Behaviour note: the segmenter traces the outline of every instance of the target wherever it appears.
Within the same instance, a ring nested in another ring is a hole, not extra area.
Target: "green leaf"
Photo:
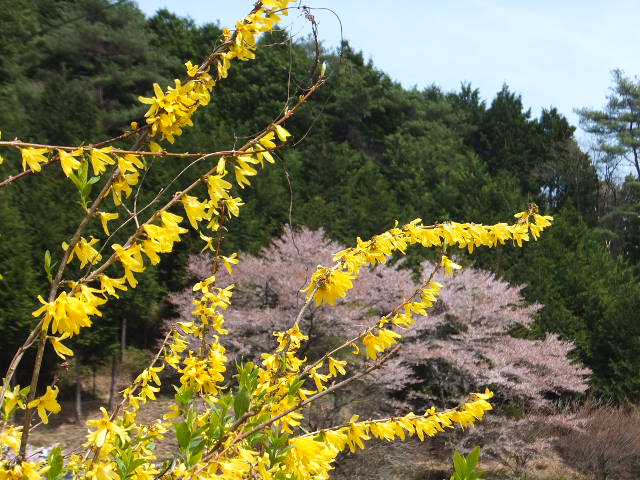
[[[48,248],[45,252],[44,257],[44,269],[50,284],[53,280],[52,270],[55,265],[51,265],[51,254]]]
[[[131,461],[128,468],[128,473],[131,473],[135,471],[135,469],[144,464],[148,461],[144,459],[137,459],[132,461]]]
[[[465,459],[460,453],[460,452],[456,450],[454,454],[454,463],[455,471],[460,475],[460,479],[465,477],[467,463]]]
[[[480,454],[480,448],[481,447],[477,446],[468,454],[466,462],[467,464],[467,469],[469,472],[473,472],[476,468],[479,460]]]
[[[86,184],[88,175],[88,162],[84,157],[81,166],[77,171],[78,173],[78,177],[82,185]]]
[[[77,188],[79,190],[81,190],[83,185],[83,183],[79,177],[75,174],[72,172],[69,177]]]
[[[293,397],[297,395],[298,391],[304,384],[304,380],[295,377],[291,384],[289,384],[288,392],[288,396]]]
[[[205,445],[205,439],[203,438],[199,438],[192,440],[189,445],[189,450],[191,455],[195,455],[201,452]]]
[[[285,454],[290,450],[296,447],[294,446],[296,445],[289,445],[277,451],[275,458],[276,463],[278,463],[283,462],[285,458]]]
[[[261,432],[257,432],[247,437],[247,441],[252,447],[266,438],[265,434]]]
[[[62,451],[60,446],[55,446],[52,450],[49,456],[48,464],[50,468],[46,473],[47,480],[57,480],[59,476],[61,476],[64,464],[64,461],[61,452]]]
[[[454,454],[454,463],[455,473],[452,475],[450,480],[482,480],[481,476],[482,472],[475,471],[478,464],[480,455],[480,447],[475,447],[468,455],[466,458],[457,451]]]
[[[189,427],[184,421],[176,425],[175,429],[178,442],[181,449],[186,449],[189,444],[191,439],[191,435]]]
[[[127,467],[124,462],[120,457],[115,457],[114,459],[117,465],[119,476],[122,480],[125,480],[127,476]]]
[[[250,400],[250,395],[247,389],[242,386],[238,391],[235,397],[233,406],[236,418],[240,418],[243,414],[247,412],[249,406]]]
[[[193,388],[187,388],[185,389],[177,390],[175,397],[176,401],[185,407],[190,404],[193,400],[194,390]]]
[[[84,198],[82,199],[86,199],[90,193],[92,189],[91,184],[85,184],[81,190],[81,196]]]

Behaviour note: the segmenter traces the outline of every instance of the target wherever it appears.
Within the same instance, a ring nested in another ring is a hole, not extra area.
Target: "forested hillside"
[[[469,257],[460,249],[459,263],[487,269],[514,285],[527,284],[522,293],[527,301],[543,304],[531,331],[513,332],[540,339],[554,331],[577,346],[573,354],[592,370],[591,391],[608,399],[637,401],[640,397],[640,173],[633,168],[625,181],[616,180],[606,168],[627,148],[611,136],[598,154],[582,151],[574,136],[575,128],[555,108],[536,113],[524,109],[521,97],[506,85],[498,92],[481,92],[466,83],[457,91],[447,93],[435,86],[422,90],[402,88],[346,43],[338,49],[321,51],[330,80],[286,128],[294,134],[294,146],[279,153],[276,167],[263,172],[243,194],[246,214],[233,222],[224,249],[257,252],[281,234],[286,224],[324,230],[330,238],[350,246],[356,236],[364,238],[419,216],[426,224],[447,220],[499,223],[534,202],[556,222],[540,240],[524,249],[506,248]],[[222,32],[218,25],[199,25],[164,10],[147,19],[132,1],[111,3],[106,0],[0,0],[0,113],[2,138],[62,145],[87,143],[123,133],[132,118],[143,124],[144,107],[137,96],[150,96],[153,82],[165,85],[183,70],[183,62],[204,59]],[[44,254],[51,251],[52,263],[59,262],[60,244],[70,235],[82,200],[58,169],[45,169],[44,178],[28,177],[0,188],[0,361],[3,372],[33,320],[34,299],[49,288]],[[295,87],[308,85],[311,73],[321,67],[314,61],[315,43],[298,41],[285,48],[259,48],[254,62],[233,67],[211,106],[197,113],[193,127],[168,148],[176,152],[207,152],[235,147],[273,121]],[[184,289],[188,247],[199,239],[191,238],[155,270],[150,270],[138,289],[121,293],[122,301],[106,308],[103,319],[73,345],[76,355],[87,365],[107,362],[119,352],[125,327],[127,343],[143,349],[154,347],[163,320],[176,316],[167,295]],[[188,158],[157,158],[145,182],[157,191],[186,166]],[[0,180],[19,172],[19,156],[6,153],[0,168]],[[286,33],[271,33],[260,40],[262,46],[288,42]],[[613,82],[627,81],[632,88],[622,92],[640,102],[639,86],[619,75]],[[177,192],[192,180],[188,172],[170,187]],[[412,251],[405,266],[417,268],[424,258]],[[17,376],[21,381],[31,372],[27,361]],[[596,134],[598,115],[584,111],[585,122],[595,120]]]

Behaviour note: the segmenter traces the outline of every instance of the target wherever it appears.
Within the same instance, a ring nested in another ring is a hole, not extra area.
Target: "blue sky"
[[[447,91],[458,89],[461,82],[470,82],[489,102],[504,83],[521,95],[525,106],[532,109],[532,115],[538,116],[542,108],[555,107],[577,125],[577,118],[572,109],[583,107],[603,108],[611,85],[611,69],[620,68],[630,77],[640,75],[640,30],[636,27],[640,14],[640,2],[636,0],[490,0],[420,1],[398,0],[394,2],[375,0],[305,0],[319,23],[320,38],[327,47],[338,46],[340,38],[340,24],[332,13],[321,8],[333,10],[340,19],[344,37],[379,68],[404,86],[422,88],[434,83]],[[221,26],[231,26],[251,9],[252,2],[241,0],[136,0],[141,9],[149,16],[162,6],[179,15],[191,17],[196,23],[219,22]],[[297,10],[291,10],[289,23],[292,33],[306,35],[309,31]]]

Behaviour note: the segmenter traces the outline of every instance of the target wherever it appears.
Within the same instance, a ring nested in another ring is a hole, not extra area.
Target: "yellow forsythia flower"
[[[283,142],[285,142],[291,135],[288,131],[281,126],[279,125],[275,125],[275,131],[279,139]]]
[[[112,422],[111,421],[108,413],[104,407],[100,407],[103,417],[96,420],[89,420],[85,423],[90,427],[94,427],[98,430],[89,433],[87,445],[91,445],[100,448],[104,444],[108,434],[112,433],[118,436],[124,444],[129,438],[125,430],[120,426]]]
[[[9,414],[16,406],[21,409],[26,408],[20,393],[20,386],[16,385],[12,390],[7,390],[5,397],[4,407],[5,415],[9,415]]]
[[[29,148],[20,149],[22,157],[22,164],[23,170],[27,170],[27,164],[33,172],[37,172],[41,171],[41,163],[45,163],[49,160],[44,155],[50,151],[45,148],[37,148],[27,147]]]
[[[91,149],[91,164],[93,169],[94,175],[98,176],[99,175],[106,171],[106,165],[111,165],[115,163],[115,161],[112,157],[107,154],[112,151],[113,147],[107,147],[100,149]]]
[[[445,268],[446,274],[450,276],[453,276],[453,269],[458,270],[462,268],[462,267],[451,260],[446,256],[442,256],[442,261],[441,265]]]
[[[12,425],[8,426],[5,426],[4,429],[0,430],[0,444],[7,447],[12,450],[17,454],[19,450],[19,447],[21,438],[21,434],[20,430]]]
[[[337,298],[346,296],[346,291],[353,287],[352,280],[355,276],[339,270],[332,270],[321,266],[312,276],[310,283],[303,291],[307,291],[307,298],[316,290],[314,296],[317,306],[324,302],[333,305]]]
[[[94,264],[98,262],[102,259],[102,255],[93,247],[99,240],[91,236],[91,240],[88,242],[83,238],[74,246],[71,253],[68,258],[67,263],[71,262],[75,254],[81,262],[81,268],[83,268],[87,263]],[[66,252],[70,246],[66,242],[62,242],[62,249]]]
[[[73,356],[74,352],[69,348],[62,344],[61,341],[70,337],[69,333],[64,333],[61,337],[50,336],[48,337],[57,355],[63,359],[67,358],[64,356]]]
[[[101,285],[100,291],[108,294],[116,298],[120,298],[115,291],[117,289],[125,291],[128,289],[125,283],[126,279],[125,277],[119,278],[112,278],[102,274],[99,277]]]
[[[104,231],[106,235],[110,235],[108,227],[108,222],[115,219],[119,218],[119,213],[98,212],[102,225]]]
[[[232,274],[232,265],[234,264],[238,264],[240,261],[236,257],[239,255],[236,253],[232,253],[229,257],[225,256],[221,256],[224,265],[229,274]]]
[[[81,162],[73,157],[80,155],[82,152],[79,150],[70,153],[63,150],[58,150],[58,154],[60,159],[60,163],[63,171],[66,177],[70,177],[74,170],[80,169]]]
[[[182,198],[182,203],[190,223],[194,229],[198,229],[198,222],[205,220],[210,220],[213,212],[211,210],[209,201],[201,202],[195,197],[188,195],[184,195]]]
[[[61,407],[56,399],[59,391],[58,387],[51,388],[53,387],[48,386],[45,394],[41,397],[30,402],[27,406],[29,408],[33,408],[37,407],[39,415],[43,423],[48,424],[47,410],[55,414],[60,413]]]
[[[100,463],[94,462],[91,470],[87,474],[87,478],[93,480],[117,480],[119,477],[118,473],[114,470],[114,463]]]

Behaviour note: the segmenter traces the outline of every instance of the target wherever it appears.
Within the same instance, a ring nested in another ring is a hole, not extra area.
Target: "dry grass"
[[[100,406],[107,408],[108,396],[110,384],[110,368],[106,366],[98,371],[95,376],[86,374],[82,379],[83,392],[89,392],[84,394],[82,407],[85,417],[78,423],[75,417],[75,403],[72,398],[63,398],[72,396],[75,387],[71,383],[71,371],[61,382],[62,389],[60,402],[62,409],[61,413],[56,415],[50,415],[48,424],[37,424],[30,434],[30,451],[35,454],[41,449],[61,445],[65,454],[81,450],[82,445],[85,441],[89,430],[86,421],[92,419],[101,418]],[[158,395],[156,401],[141,405],[137,419],[138,424],[150,424],[167,412],[167,407],[173,400],[169,397]],[[156,456],[160,459],[168,458],[175,449],[176,442],[171,432],[167,432],[167,436],[156,448]],[[117,383],[117,390],[120,391],[127,387],[137,374],[139,368],[125,364],[121,371]],[[116,395],[117,400],[121,399],[120,393]]]

